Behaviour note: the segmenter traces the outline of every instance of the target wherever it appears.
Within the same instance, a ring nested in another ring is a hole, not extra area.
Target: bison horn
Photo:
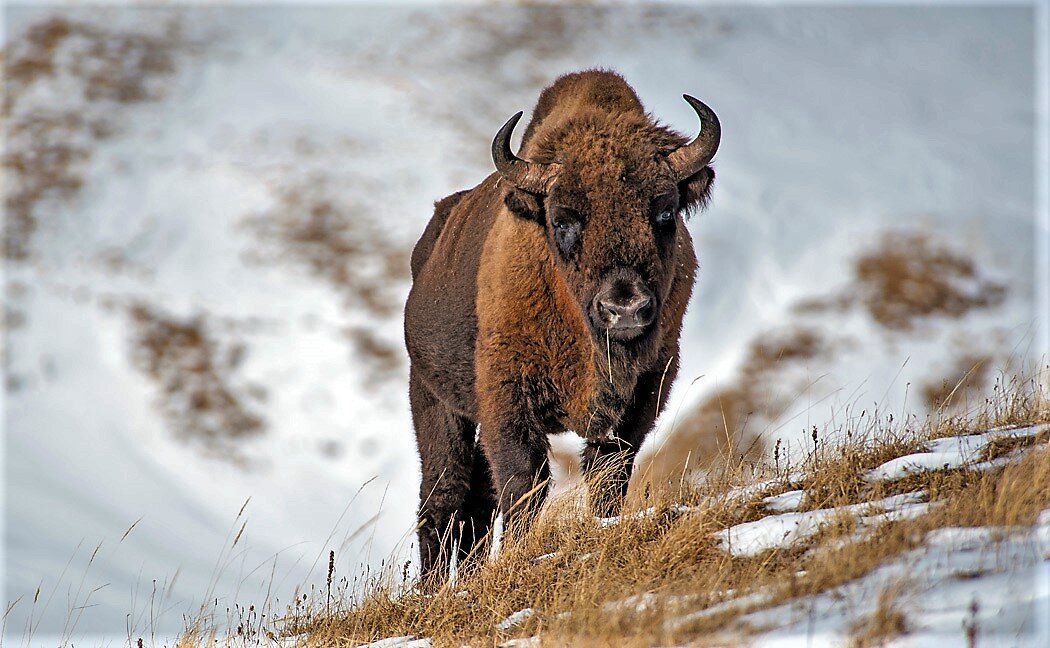
[[[693,141],[677,149],[668,156],[668,162],[676,174],[679,181],[684,180],[696,174],[708,164],[715,154],[719,146],[721,131],[719,120],[713,111],[701,101],[685,93],[684,98],[692,107],[699,117],[701,124],[701,130]]]
[[[496,135],[492,143],[492,157],[496,168],[500,175],[518,188],[528,192],[543,195],[548,193],[559,171],[559,164],[546,164],[526,161],[519,158],[513,153],[510,147],[510,138],[514,128],[524,113],[520,111],[506,122]]]

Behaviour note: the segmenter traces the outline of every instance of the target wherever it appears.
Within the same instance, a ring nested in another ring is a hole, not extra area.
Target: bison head
[[[492,154],[497,170],[516,189],[507,194],[506,203],[514,214],[537,221],[544,229],[546,240],[562,277],[576,299],[595,336],[630,345],[647,338],[654,331],[676,271],[676,253],[684,236],[683,214],[706,200],[714,173],[708,166],[718,147],[721,129],[715,113],[698,99],[684,95],[701,120],[701,132],[692,142],[653,122],[640,111],[612,114],[595,111],[574,116],[530,142],[530,162],[519,158],[510,149],[509,138],[522,113],[517,113],[500,129],[493,141]]]

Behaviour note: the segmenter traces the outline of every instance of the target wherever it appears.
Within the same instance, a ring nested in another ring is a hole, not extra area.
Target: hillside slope
[[[307,601],[290,611],[289,644],[305,646],[366,643],[373,646],[781,645],[1044,646],[1050,637],[1050,444],[1050,412],[1043,403],[1007,425],[986,428],[988,420],[953,420],[913,431],[883,423],[854,421],[853,438],[840,448],[817,446],[802,464],[753,472],[743,467],[694,489],[665,494],[611,519],[591,519],[570,497],[546,510],[538,525],[504,536],[497,556],[480,558],[480,566],[459,565],[457,578],[432,591],[406,591],[381,579],[338,592],[332,600]]]

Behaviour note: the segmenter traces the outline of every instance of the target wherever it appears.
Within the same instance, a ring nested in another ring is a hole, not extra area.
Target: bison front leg
[[[589,500],[592,513],[598,517],[607,517],[618,514],[626,495],[636,456],[641,445],[651,430],[659,409],[663,407],[666,395],[659,393],[662,382],[665,389],[673,379],[673,375],[664,376],[660,373],[645,373],[639,377],[633,400],[610,439],[597,441],[588,441],[583,453],[582,467],[590,487]]]
[[[487,435],[482,427],[482,440],[485,452],[491,465],[499,512],[503,515],[505,527],[510,528],[512,523],[525,519],[530,519],[539,510],[546,498],[548,481],[550,476],[545,435],[541,442],[532,431],[518,426],[500,427],[495,434]]]
[[[583,453],[582,464],[584,474],[588,481],[590,509],[593,515],[600,518],[610,517],[618,514],[626,494],[638,448],[635,443],[621,438],[608,441],[588,441]]]
[[[552,390],[544,387],[543,383],[524,380],[503,382],[487,392],[479,390],[481,410],[481,444],[490,465],[499,511],[503,515],[505,527],[510,530],[512,524],[529,519],[539,510],[546,498],[550,474],[548,460],[548,435],[557,431],[557,412],[549,405],[552,401]]]

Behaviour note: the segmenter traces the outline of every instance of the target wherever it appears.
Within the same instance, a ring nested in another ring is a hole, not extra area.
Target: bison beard
[[[692,141],[652,121],[632,88],[613,72],[590,71],[562,76],[541,94],[517,157],[508,144],[520,113],[509,120],[491,143],[496,171],[477,186],[442,199],[412,254],[413,285],[406,306],[405,333],[410,359],[410,398],[422,469],[419,540],[423,576],[441,576],[453,549],[466,558],[489,531],[494,515],[502,512],[508,525],[529,518],[546,499],[548,435],[573,429],[588,441],[582,459],[586,475],[603,474],[607,479],[591,487],[591,506],[596,515],[612,515],[625,495],[635,456],[664,403],[676,373],[680,330],[697,264],[683,215],[706,204],[714,174],[708,165],[719,144],[718,118],[701,101],[685,96],[701,120],[700,134]]]

